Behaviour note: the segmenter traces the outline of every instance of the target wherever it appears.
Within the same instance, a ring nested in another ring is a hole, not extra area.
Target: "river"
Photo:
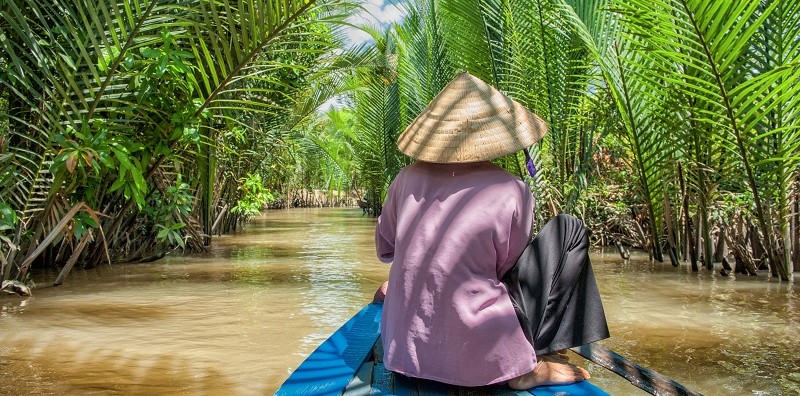
[[[186,257],[176,256],[145,264],[100,265],[92,270],[74,270],[61,287],[49,287],[57,273],[36,272],[34,298],[0,295],[0,394],[17,395],[111,394],[230,395],[271,395],[295,367],[323,340],[369,301],[388,273],[388,266],[376,261],[373,244],[374,220],[355,209],[270,210],[234,235],[215,238],[209,254]],[[800,294],[796,285],[766,280],[766,274],[734,280],[704,270],[694,274],[686,267],[650,262],[645,254],[636,253],[625,262],[614,251],[596,251],[591,255],[613,337],[600,344],[707,395],[763,395],[800,394]],[[574,355],[572,359],[588,368],[595,383],[616,395],[645,394],[622,379]]]

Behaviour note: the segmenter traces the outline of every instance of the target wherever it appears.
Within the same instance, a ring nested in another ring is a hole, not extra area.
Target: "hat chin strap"
[[[534,164],[529,152],[527,148],[526,147],[523,151],[525,155],[526,159],[525,164],[528,171],[531,177],[534,178],[536,174],[537,171]]]

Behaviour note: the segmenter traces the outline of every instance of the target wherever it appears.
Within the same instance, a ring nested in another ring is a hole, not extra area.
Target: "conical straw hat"
[[[471,74],[462,72],[441,91],[421,114],[408,126],[398,139],[398,146],[401,152],[417,160],[438,163],[464,163],[491,160],[527,148],[545,135],[547,128],[545,122],[520,104]]]

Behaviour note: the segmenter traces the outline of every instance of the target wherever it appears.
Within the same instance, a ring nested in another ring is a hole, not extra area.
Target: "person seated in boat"
[[[374,235],[379,260],[392,263],[388,281],[376,295],[385,302],[381,325],[385,367],[397,373],[462,386],[481,386],[506,382],[513,389],[528,389],[539,385],[577,382],[589,378],[589,372],[569,362],[564,350],[609,337],[605,316],[588,255],[588,234],[580,221],[564,214],[553,218],[531,241],[534,204],[531,192],[523,181],[488,161],[526,149],[546,134],[546,123],[522,106],[471,74],[461,72],[399,136],[398,149],[417,161],[401,170],[391,184]]]

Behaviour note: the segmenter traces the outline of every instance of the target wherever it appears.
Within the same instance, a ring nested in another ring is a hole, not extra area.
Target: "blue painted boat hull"
[[[515,391],[503,385],[499,385],[476,388],[466,388],[403,376],[386,370],[381,361],[382,356],[377,357],[372,353],[380,334],[380,322],[382,311],[382,303],[373,303],[366,306],[324,342],[296,369],[275,394],[279,396],[298,395],[441,395],[534,395],[538,396],[559,395],[593,396],[609,394],[587,381],[566,385],[537,387],[527,391]]]

